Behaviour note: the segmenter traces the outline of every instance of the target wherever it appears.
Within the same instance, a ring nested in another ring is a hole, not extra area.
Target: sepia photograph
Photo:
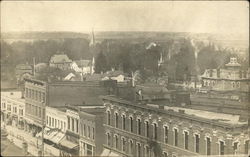
[[[45,157],[197,157],[250,157],[250,89],[249,34],[249,1],[116,1],[112,0],[102,1],[82,1],[78,0],[54,1],[32,0],[28,1],[16,0],[4,0],[0,2],[1,72],[1,156],[6,157],[24,156]]]

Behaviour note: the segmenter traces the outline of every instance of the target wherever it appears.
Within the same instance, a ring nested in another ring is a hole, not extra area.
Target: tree
[[[103,53],[102,51],[97,55],[95,63],[95,73],[99,73],[108,71],[109,67],[108,69],[108,65],[107,62],[106,57]]]

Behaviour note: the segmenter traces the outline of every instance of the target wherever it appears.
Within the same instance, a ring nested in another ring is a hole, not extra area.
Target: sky
[[[246,1],[207,1],[205,2],[199,1],[139,1],[135,2],[129,1],[51,1],[20,1],[1,1],[1,32],[18,31],[63,31],[86,32],[90,32],[92,28],[96,31],[157,31],[180,32],[207,33],[234,33],[249,34],[249,3]]]

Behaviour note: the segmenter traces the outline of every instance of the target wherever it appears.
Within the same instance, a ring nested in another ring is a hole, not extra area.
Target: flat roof
[[[110,96],[101,96],[102,99],[112,101],[118,102],[125,105],[132,106],[136,107],[143,108],[155,111],[155,112],[159,112],[163,114],[168,114],[174,116],[180,117],[181,116],[185,117],[189,119],[196,119],[196,117],[198,121],[210,123],[213,122],[217,125],[228,127],[232,127],[232,125],[241,125],[239,126],[246,125],[247,123],[247,121],[240,122],[240,115],[227,114],[219,113],[209,111],[190,109],[186,108],[176,107],[164,106],[164,109],[160,109],[160,105],[150,104],[145,105],[136,103],[137,102],[133,102],[119,98],[116,97],[112,95],[108,95]],[[179,112],[179,110],[185,110],[184,113]]]
[[[236,115],[230,114],[219,113],[208,111],[192,109],[184,108],[180,107],[176,107],[164,106],[164,110],[168,110],[171,109],[175,111],[175,112],[179,112],[180,110],[184,110],[185,114],[191,115],[199,117],[208,119],[213,120],[230,124],[247,124],[247,121],[243,122],[241,122],[239,121],[240,115]]]

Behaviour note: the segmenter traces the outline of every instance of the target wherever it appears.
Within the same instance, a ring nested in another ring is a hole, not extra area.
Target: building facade
[[[33,133],[33,135],[34,135],[42,130],[42,126],[46,125],[45,124],[45,116],[46,96],[46,88],[47,84],[45,82],[33,79],[25,79],[25,119],[26,123],[25,126],[25,130],[26,130]]]
[[[237,58],[233,57],[229,59],[231,61],[227,64],[226,64],[224,69],[206,69],[204,73],[201,77],[202,81],[202,87],[209,88],[207,89],[218,91],[234,91],[245,92],[249,92],[250,72],[249,68],[247,69],[243,69],[239,63],[237,62]]]
[[[103,150],[104,138],[103,134],[104,132],[103,124],[104,120],[103,121],[105,111],[104,106],[88,106],[84,107],[80,107],[80,114],[79,133],[80,137],[79,142],[79,155],[82,156],[100,156]]]
[[[69,70],[72,62],[72,60],[68,58],[69,57],[65,54],[56,54],[52,56],[49,63],[49,66],[52,67],[58,68],[62,70]]]
[[[137,102],[128,101],[114,96],[104,96],[103,99],[106,110],[106,114],[104,128],[106,137],[104,147],[105,149],[113,152],[119,156],[151,156],[169,156],[174,157],[186,155],[215,155],[238,154],[247,154],[249,151],[249,138],[246,121],[240,122],[238,117],[222,114],[209,112],[205,111],[188,109],[180,107],[172,107],[149,104],[141,104]]]
[[[1,92],[1,122],[8,125],[12,125],[21,129],[25,128],[24,127],[24,123],[25,107],[25,101],[23,97],[22,99],[22,93],[19,91],[10,91],[8,92]]]

